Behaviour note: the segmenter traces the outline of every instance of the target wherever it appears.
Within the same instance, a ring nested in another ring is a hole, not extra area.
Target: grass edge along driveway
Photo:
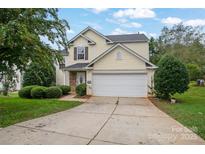
[[[166,101],[154,98],[150,98],[154,105],[158,107],[158,108],[166,113],[178,121],[182,124],[190,129],[204,139],[205,139],[205,87],[200,87],[194,86],[193,82],[190,86],[189,90],[183,94],[177,94],[174,96],[177,100],[179,102],[175,104],[171,104]]]
[[[20,98],[16,95],[15,95],[8,97],[0,96],[0,128],[15,124],[21,122],[25,121],[39,117],[62,111],[72,108],[81,104],[80,102],[76,101],[63,101],[52,99],[26,99]]]

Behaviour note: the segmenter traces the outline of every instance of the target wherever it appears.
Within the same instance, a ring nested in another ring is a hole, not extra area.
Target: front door
[[[77,72],[77,76],[75,77],[77,77],[76,82],[77,80],[77,85],[84,83],[85,83],[85,72]]]

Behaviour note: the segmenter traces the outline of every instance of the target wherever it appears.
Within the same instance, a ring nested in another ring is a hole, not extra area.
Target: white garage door
[[[145,74],[93,74],[93,95],[98,96],[112,96],[131,97],[143,97],[147,96],[147,75]]]

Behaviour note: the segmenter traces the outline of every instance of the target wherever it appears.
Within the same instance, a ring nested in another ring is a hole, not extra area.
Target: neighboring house
[[[19,70],[14,71],[16,72],[16,77],[14,77],[15,82],[15,86],[11,89],[9,89],[13,91],[20,90],[21,89],[22,83],[22,76]],[[0,91],[4,90],[3,89],[3,81],[1,82],[0,80]]]
[[[87,27],[77,35],[69,41],[69,51],[63,51],[65,63],[58,66],[56,70],[56,80],[57,84],[61,84],[70,85],[73,92],[74,92],[77,85],[81,83],[86,83],[87,87],[87,94],[97,96],[111,96],[134,97],[146,97],[152,86],[152,82],[154,73],[156,66],[149,61],[149,51],[148,38],[143,34],[110,35],[106,36],[100,33],[91,27]]]

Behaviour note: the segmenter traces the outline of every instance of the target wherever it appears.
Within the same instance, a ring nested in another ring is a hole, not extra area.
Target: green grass
[[[187,127],[191,129],[200,136],[204,139],[205,139],[205,87],[197,87],[192,84],[190,84],[190,87],[188,91],[183,94],[176,94],[174,97],[178,100],[176,101],[180,103],[172,104],[170,104],[165,101],[156,99],[152,99],[154,100],[152,101],[156,106]]]
[[[52,99],[25,99],[19,98],[17,94],[13,93],[8,96],[0,96],[0,127],[4,127],[20,122],[46,115],[69,109],[81,104],[80,102],[76,101],[63,101]]]

